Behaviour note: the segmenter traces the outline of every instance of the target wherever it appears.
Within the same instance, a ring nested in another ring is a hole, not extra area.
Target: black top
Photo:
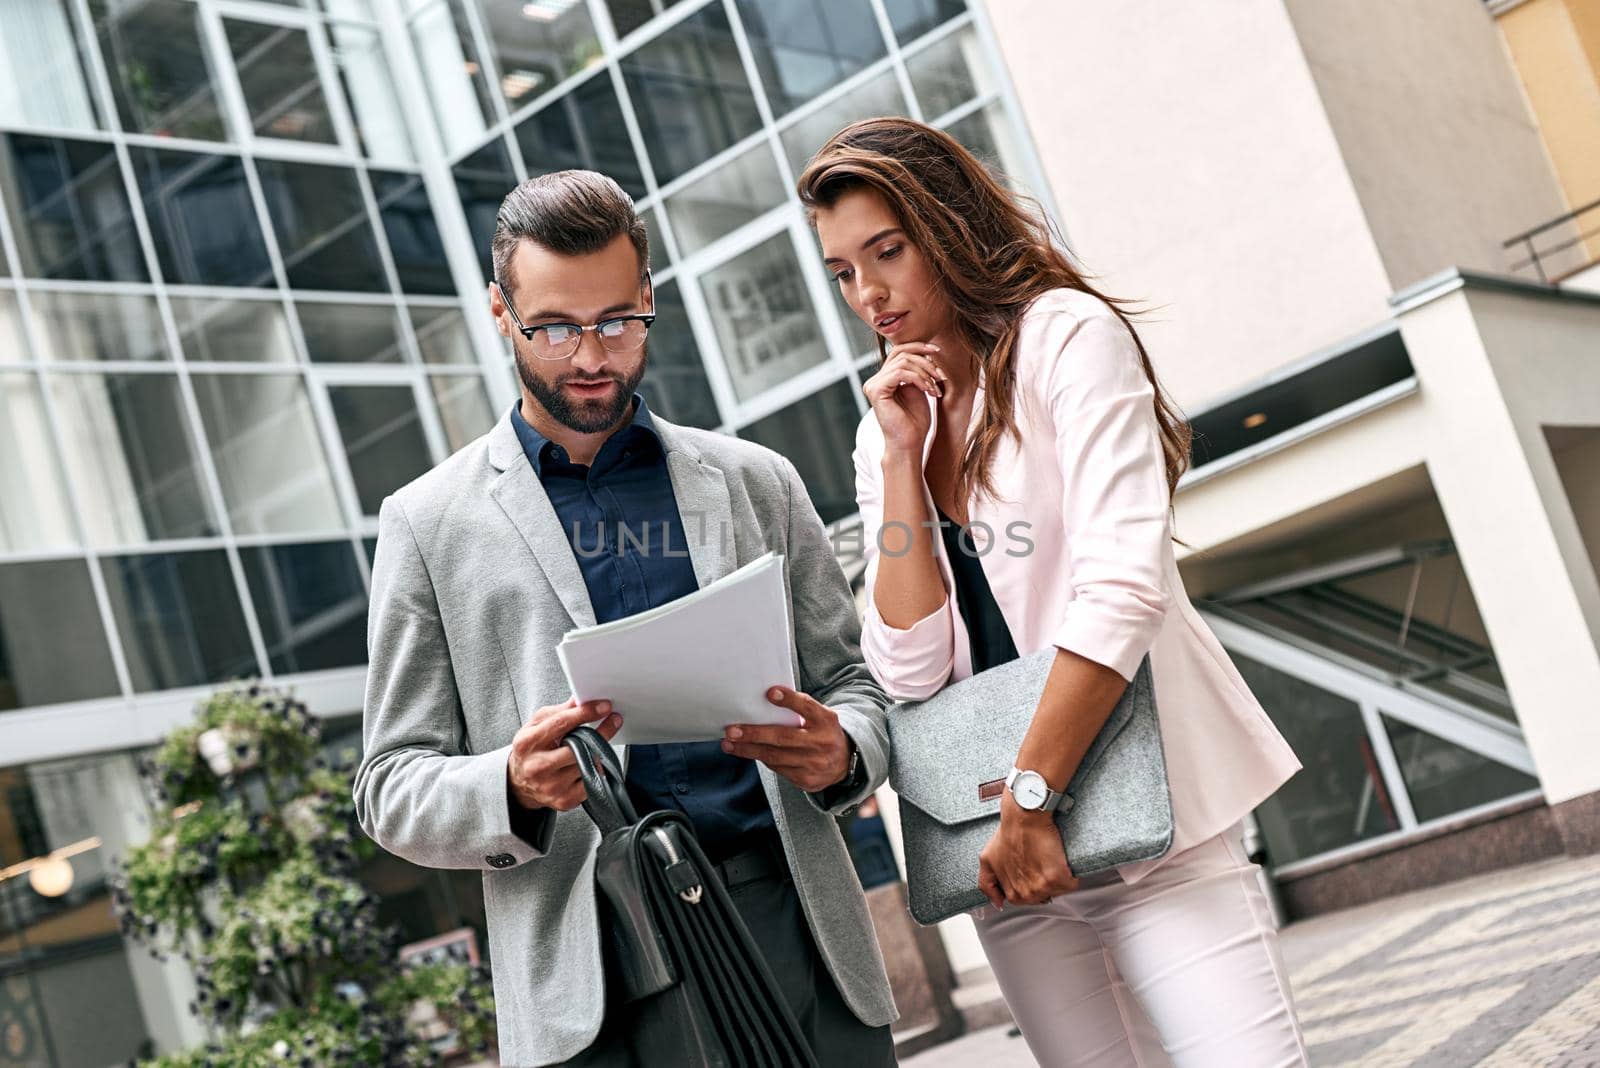
[[[968,632],[973,674],[1019,658],[1014,640],[995,600],[982,566],[980,555],[968,529],[957,524],[936,507],[946,554],[952,569],[958,605]]]

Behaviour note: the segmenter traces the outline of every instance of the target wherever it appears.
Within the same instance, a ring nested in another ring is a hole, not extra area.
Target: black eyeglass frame
[[[577,338],[568,351],[559,356],[544,356],[535,351],[535,358],[552,362],[569,358],[576,353],[581,346],[584,333],[594,331],[598,341],[607,351],[619,354],[636,351],[644,345],[650,328],[658,316],[653,312],[611,316],[586,326],[578,323],[564,322],[544,323],[529,327],[522,322],[510,298],[496,278],[494,284],[517,330],[531,343],[536,332],[552,327],[565,327],[577,331]],[[646,335],[637,346],[627,349],[617,349],[608,344],[602,328],[611,323],[638,321],[645,325]],[[645,285],[652,309],[654,305],[653,277],[647,271],[645,279]]]

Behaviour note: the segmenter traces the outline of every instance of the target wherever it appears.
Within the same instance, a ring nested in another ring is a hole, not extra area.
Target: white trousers
[[[1133,886],[1118,880],[1062,896],[1041,907],[980,908],[971,915],[1004,997],[1041,1068],[1274,1068],[1306,1065],[1306,1055],[1268,906],[1257,879],[1257,867],[1245,857],[1237,834],[1231,831],[1174,856]]]

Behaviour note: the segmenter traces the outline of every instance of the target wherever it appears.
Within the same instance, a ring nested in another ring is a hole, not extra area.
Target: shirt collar
[[[512,426],[536,474],[542,478],[545,457],[558,446],[531,425],[520,412],[520,400],[513,405],[509,415]],[[660,445],[660,438],[643,395],[635,392],[633,399],[633,415],[628,424],[614,433],[602,447],[601,453],[606,452],[614,443],[619,446],[636,437],[644,436]]]

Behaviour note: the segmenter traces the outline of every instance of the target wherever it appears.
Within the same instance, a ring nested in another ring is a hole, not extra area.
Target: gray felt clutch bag
[[[889,710],[890,783],[899,796],[910,910],[917,922],[928,925],[987,903],[978,886],[979,854],[999,826],[1002,787],[1036,709],[1056,652],[1053,647],[953,683],[926,701],[900,703]],[[1081,877],[1161,856],[1170,846],[1173,829],[1169,790],[1156,713],[1149,657],[1145,657],[1067,788],[1076,803],[1056,818],[1073,873]]]

